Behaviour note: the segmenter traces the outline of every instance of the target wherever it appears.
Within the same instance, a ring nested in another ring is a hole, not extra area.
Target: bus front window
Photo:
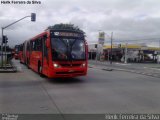
[[[73,60],[81,60],[85,59],[85,45],[83,40],[76,40],[71,47],[71,55]]]
[[[51,39],[52,47],[52,56],[53,60],[85,60],[85,44],[84,40],[75,39],[61,38],[53,38]]]
[[[52,54],[53,60],[66,60],[67,58],[67,49],[66,42],[65,44],[63,40],[62,42],[62,40],[58,38],[54,38],[53,40],[52,38]]]

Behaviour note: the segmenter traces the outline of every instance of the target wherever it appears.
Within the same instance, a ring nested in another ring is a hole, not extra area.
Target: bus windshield
[[[55,60],[85,60],[85,44],[84,40],[79,39],[65,38],[51,38],[52,50],[52,59]]]

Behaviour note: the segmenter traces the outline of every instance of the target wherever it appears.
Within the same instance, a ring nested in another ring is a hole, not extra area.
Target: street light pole
[[[1,49],[2,56],[1,57],[2,61],[1,59],[1,67],[3,67],[3,33],[4,29],[5,29],[10,26],[28,17],[32,17],[30,16],[26,16],[22,18],[4,27],[2,27],[2,36]],[[5,57],[5,70],[6,68],[6,55]],[[5,47],[5,53],[6,51],[6,46]],[[6,43],[4,44],[6,45]]]
[[[36,14],[35,13],[31,13],[31,16],[26,16],[8,25],[4,27],[2,27],[2,36],[1,49],[1,60],[2,58],[1,63],[1,67],[3,67],[3,33],[4,29],[5,29],[14,24],[28,17],[31,17],[31,21],[34,21],[32,22],[36,21]],[[6,42],[5,44],[5,52],[6,50]],[[5,63],[5,67],[6,69],[6,65]],[[6,57],[5,56],[5,58],[6,58]]]
[[[8,25],[2,28],[5,29],[10,26],[24,19],[28,17],[32,17],[30,16],[26,16],[22,18]]]

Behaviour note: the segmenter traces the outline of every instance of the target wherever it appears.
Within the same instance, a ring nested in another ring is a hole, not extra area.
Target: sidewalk
[[[17,70],[12,61],[11,59],[10,63],[6,64],[6,66],[3,65],[3,67],[0,67],[0,73],[7,73],[16,72]]]
[[[152,64],[136,63],[131,63],[125,64],[123,63],[113,62],[111,65],[110,62],[104,61],[99,61],[89,60],[89,67],[93,68],[100,69],[108,71],[116,70],[119,71],[131,72],[134,73],[141,74],[154,77],[158,77],[159,79],[160,75],[160,64]]]

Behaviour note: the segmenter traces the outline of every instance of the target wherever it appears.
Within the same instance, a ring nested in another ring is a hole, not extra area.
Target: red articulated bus
[[[22,54],[20,60],[20,62],[24,63],[30,68],[37,72],[41,75],[44,75],[50,78],[54,78],[69,77],[83,76],[87,74],[88,60],[88,48],[87,43],[85,39],[85,35],[84,32],[77,27],[72,26],[74,25],[68,24],[58,24],[50,27],[42,33],[23,43],[23,49]]]

